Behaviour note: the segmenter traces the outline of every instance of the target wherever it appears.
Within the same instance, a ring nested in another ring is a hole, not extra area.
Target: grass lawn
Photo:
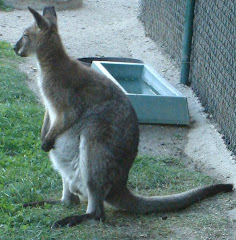
[[[77,207],[69,208],[62,206],[47,205],[43,208],[23,209],[21,204],[26,202],[60,198],[61,192],[61,180],[57,173],[52,169],[47,155],[40,148],[40,130],[43,118],[43,107],[39,105],[34,96],[27,88],[26,75],[18,70],[18,63],[23,60],[15,56],[10,45],[5,42],[0,42],[0,166],[0,240],[55,239],[162,239],[231,239],[226,237],[230,234],[228,228],[230,227],[227,219],[223,213],[228,202],[229,196],[221,195],[197,205],[183,212],[164,215],[153,214],[145,215],[130,214],[114,210],[108,207],[106,209],[106,220],[104,224],[97,222],[87,222],[73,228],[64,228],[56,230],[50,230],[51,224],[56,220],[69,215],[84,213],[87,205],[83,203]],[[129,187],[137,193],[148,195],[161,195],[179,192],[194,187],[212,183],[212,179],[196,172],[192,172],[185,168],[179,159],[171,158],[157,158],[139,155],[131,171],[129,182]],[[166,221],[161,218],[167,216]]]

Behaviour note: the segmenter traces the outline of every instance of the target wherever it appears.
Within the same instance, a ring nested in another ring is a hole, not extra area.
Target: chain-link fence
[[[225,138],[225,141],[229,149],[236,155],[236,62],[236,45],[235,41],[236,31],[235,21],[236,17],[236,5],[235,0],[196,0],[195,7],[195,11],[190,72],[191,86],[203,104],[207,112],[211,113],[218,123]],[[161,44],[164,48],[175,60],[180,65],[182,46],[182,42],[184,31],[184,24],[186,0],[140,0],[140,18],[144,24],[146,32],[151,38]]]
[[[155,41],[161,44],[168,53],[180,64],[181,59],[182,41],[184,30],[184,19],[186,2],[182,0],[140,0],[140,12],[139,16],[143,23],[145,27],[146,34],[152,38]]]

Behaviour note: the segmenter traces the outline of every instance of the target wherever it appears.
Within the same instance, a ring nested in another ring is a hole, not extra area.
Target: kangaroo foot
[[[45,201],[35,202],[27,203],[23,204],[24,209],[25,208],[30,207],[30,208],[37,207],[42,207],[46,204],[57,204],[61,203],[61,200],[49,200]]]
[[[67,226],[69,227],[73,227],[85,221],[89,220],[94,219],[94,215],[92,214],[82,214],[84,215],[79,215],[71,216],[64,218],[55,222],[51,227],[53,229],[59,228]]]

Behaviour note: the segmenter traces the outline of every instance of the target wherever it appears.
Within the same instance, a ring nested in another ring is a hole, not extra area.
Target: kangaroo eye
[[[24,33],[23,38],[27,39],[25,38],[28,38],[28,36],[29,35],[25,34]]]

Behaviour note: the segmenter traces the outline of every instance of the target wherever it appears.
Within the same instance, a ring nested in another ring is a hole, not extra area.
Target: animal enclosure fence
[[[205,108],[205,110],[211,114],[217,122],[224,137],[225,142],[231,151],[236,155],[236,61],[235,40],[236,32],[235,28],[236,10],[236,5],[234,0],[197,0],[195,4],[193,30],[192,49],[190,67],[190,78],[191,86]],[[182,45],[182,41],[184,33],[184,27],[186,0],[177,0],[173,1],[167,0],[140,0],[140,18],[144,25],[146,33],[155,41],[162,45],[167,53],[171,55],[176,62],[180,65],[181,61]]]

